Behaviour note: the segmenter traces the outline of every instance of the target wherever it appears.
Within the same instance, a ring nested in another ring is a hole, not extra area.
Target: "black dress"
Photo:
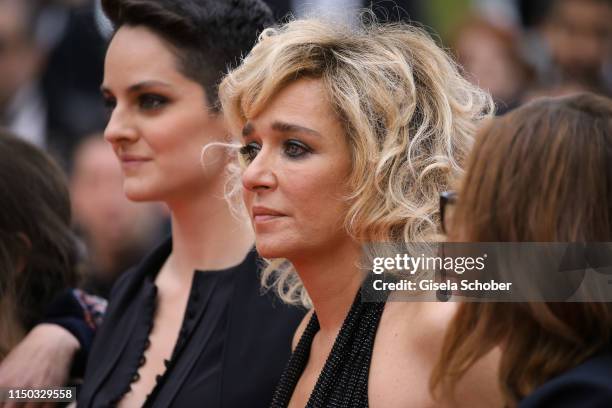
[[[608,349],[588,359],[582,363],[539,386],[529,395],[519,403],[518,408],[607,408],[612,407],[612,349]]]
[[[305,408],[365,408],[369,407],[368,398],[368,382],[370,365],[376,334],[385,305],[386,298],[379,302],[361,302],[361,291],[359,291],[335,341]],[[287,408],[296,386],[308,362],[310,351],[314,337],[320,328],[316,312],[312,316],[297,346],[292,355],[275,392],[271,408]]]
[[[195,271],[187,307],[178,339],[171,358],[167,360],[165,373],[157,378],[157,384],[147,398],[145,406],[154,407],[269,407],[275,387],[290,355],[291,338],[304,313],[302,309],[286,306],[273,295],[261,293],[257,268],[257,254],[252,250],[240,265],[221,271]],[[157,296],[154,279],[171,251],[172,243],[169,239],[134,269],[122,276],[113,289],[104,322],[96,336],[88,362],[83,385],[78,393],[78,407],[114,407],[130,389],[131,383],[138,380],[138,369],[144,362],[144,352],[149,345],[148,338],[152,328]]]

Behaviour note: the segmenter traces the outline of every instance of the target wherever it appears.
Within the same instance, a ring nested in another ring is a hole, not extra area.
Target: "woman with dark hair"
[[[481,131],[471,155],[450,223],[447,227],[449,241],[457,242],[612,242],[612,101],[588,93],[565,98],[538,100],[494,120]],[[563,303],[543,303],[466,303],[461,305],[447,333],[442,353],[432,376],[432,389],[447,395],[466,371],[483,356],[499,346],[502,350],[498,377],[508,407],[612,407],[612,303],[601,302]]]
[[[77,258],[76,242],[71,231],[71,209],[66,179],[58,165],[44,152],[4,131],[0,131],[0,362],[25,335],[45,315],[47,307],[55,297],[68,288],[76,285],[78,278],[76,266]]]
[[[81,407],[130,406],[184,406],[265,407],[270,403],[273,390],[290,352],[290,336],[303,314],[300,310],[275,305],[272,295],[262,295],[258,286],[256,253],[252,251],[253,239],[250,225],[231,211],[224,197],[228,176],[226,169],[235,159],[222,147],[202,152],[202,146],[228,141],[223,118],[217,108],[216,87],[228,65],[236,64],[250,49],[259,31],[272,22],[269,10],[259,0],[239,0],[230,2],[219,0],[102,0],[104,11],[114,24],[115,32],[107,50],[102,91],[110,116],[104,135],[119,159],[123,173],[123,192],[133,201],[162,201],[170,208],[172,236],[136,267],[122,276],[113,288],[104,322],[96,336],[78,402]]]

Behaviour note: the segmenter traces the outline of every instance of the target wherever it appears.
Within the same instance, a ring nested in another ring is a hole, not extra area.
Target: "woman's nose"
[[[270,151],[264,147],[248,166],[243,172],[241,178],[243,186],[246,190],[253,192],[259,192],[276,188],[278,181],[276,176],[275,161]]]
[[[123,142],[128,142],[136,140],[138,134],[132,123],[129,112],[121,109],[115,108],[112,113],[104,131],[104,139],[113,144],[117,144]]]

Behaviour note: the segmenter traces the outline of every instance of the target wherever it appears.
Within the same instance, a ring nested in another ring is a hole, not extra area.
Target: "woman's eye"
[[[248,163],[252,162],[254,160],[261,149],[260,145],[254,142],[252,142],[240,148],[240,153],[244,160]]]
[[[106,96],[102,99],[104,100],[104,105],[106,110],[110,112],[111,111],[115,108],[116,104],[116,100],[114,97]]]
[[[308,146],[303,143],[296,140],[287,140],[284,145],[284,153],[289,157],[294,158],[298,158],[304,156],[312,151]]]
[[[142,94],[138,99],[140,108],[144,110],[155,110],[161,108],[167,104],[168,99],[164,97],[159,95],[149,94]]]

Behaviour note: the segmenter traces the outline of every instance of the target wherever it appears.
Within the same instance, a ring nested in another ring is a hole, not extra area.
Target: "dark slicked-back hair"
[[[246,56],[254,44],[259,33],[274,22],[270,9],[260,0],[102,0],[102,5],[105,13],[114,25],[115,31],[124,25],[133,26],[143,26],[151,30],[171,44],[178,59],[179,69],[185,76],[199,83],[205,91],[210,107],[218,111],[217,87],[220,81],[229,68],[238,65],[242,56]]]

